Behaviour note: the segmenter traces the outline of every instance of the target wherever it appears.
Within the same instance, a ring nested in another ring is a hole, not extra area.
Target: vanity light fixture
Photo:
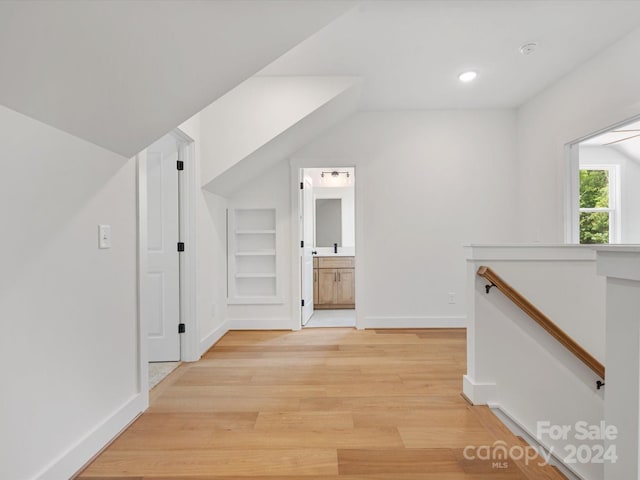
[[[321,177],[324,178],[325,174],[331,174],[332,177],[336,178],[341,174],[345,174],[348,179],[350,176],[349,172],[346,171],[342,172],[337,171],[333,170],[335,171],[322,171],[321,173]]]
[[[477,72],[475,71],[466,71],[462,73],[458,76],[458,77],[461,82],[467,83],[473,81],[477,76]]]

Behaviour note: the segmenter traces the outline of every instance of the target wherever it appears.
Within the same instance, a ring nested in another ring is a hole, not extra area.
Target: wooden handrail
[[[490,268],[485,266],[480,266],[476,274],[487,280],[508,298],[531,318],[600,377],[604,380],[605,376],[605,367],[551,320],[521,294],[507,283]]]

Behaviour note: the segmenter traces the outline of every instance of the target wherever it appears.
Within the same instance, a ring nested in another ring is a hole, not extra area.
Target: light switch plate
[[[111,248],[111,225],[99,225],[99,249],[106,249]]]

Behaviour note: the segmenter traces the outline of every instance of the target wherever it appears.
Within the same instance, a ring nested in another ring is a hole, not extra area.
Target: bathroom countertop
[[[333,248],[331,247],[319,247],[314,249],[318,254],[313,256],[321,257],[325,257],[346,256],[355,256],[355,247],[338,247],[338,253],[334,253]]]

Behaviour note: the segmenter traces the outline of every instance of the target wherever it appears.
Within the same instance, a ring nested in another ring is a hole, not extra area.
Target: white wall
[[[227,306],[228,328],[233,329],[245,329],[294,328],[291,309],[291,252],[293,247],[291,243],[290,200],[291,185],[290,180],[290,171],[288,162],[282,161],[268,171],[262,176],[251,181],[228,198],[228,208],[276,208],[276,256],[277,296],[281,298],[282,303],[261,305],[241,305],[235,304]]]
[[[0,477],[10,479],[48,478],[58,480],[69,477],[141,410],[146,407],[146,392],[140,393],[138,373],[138,346],[136,256],[136,170],[134,162],[0,106],[0,130],[3,172],[0,178],[0,216],[2,223],[0,298],[0,359],[4,367],[0,414]],[[98,250],[98,224],[111,224],[113,247],[108,250]]]
[[[462,245],[471,242],[514,241],[513,226],[516,220],[515,201],[515,113],[506,111],[370,112],[357,114],[328,132],[295,156],[294,163],[302,167],[317,167],[337,165],[357,167],[356,203],[362,211],[355,223],[362,223],[362,242],[356,256],[368,273],[355,281],[363,295],[356,300],[359,310],[366,320],[365,326],[399,326],[464,325],[464,266]],[[292,216],[290,172],[287,162],[283,161],[266,175],[252,182],[229,198],[229,207],[276,206],[279,226],[277,255],[279,266],[284,272],[279,287],[287,302],[292,290],[291,275],[296,276],[290,263],[293,254],[290,241]],[[229,306],[228,318],[245,320],[267,318],[274,325],[291,325],[291,304],[280,306]],[[448,304],[448,292],[456,292],[457,304]]]
[[[227,331],[226,322],[226,199],[202,189],[203,139],[201,121],[201,115],[197,114],[179,127],[185,133],[191,137],[195,143],[196,190],[195,195],[196,243],[196,317],[199,340],[199,354],[203,353]]]
[[[360,274],[355,280],[360,295],[356,301],[359,314],[366,320],[362,326],[459,326],[464,324],[465,268],[462,244],[473,242],[514,241],[513,226],[516,220],[515,200],[515,113],[506,111],[453,111],[375,112],[359,113],[334,128],[298,153],[293,160],[294,165],[307,168],[339,165],[356,167],[356,261]],[[229,198],[229,207],[236,204],[277,206],[279,221],[289,236],[278,244],[278,261],[289,262],[292,255],[290,238],[292,217],[290,171],[284,161],[265,177],[255,181]],[[255,317],[279,319],[285,315],[291,321],[291,313],[286,305],[280,308],[265,306],[229,307],[229,317],[250,319]],[[281,292],[292,292],[298,273],[287,262]],[[456,292],[457,304],[448,304],[448,292]]]
[[[615,148],[603,146],[579,146],[579,153],[580,166],[597,165],[619,165],[619,173],[621,228],[621,237],[619,243],[628,244],[640,243],[640,161],[629,157]]]
[[[436,111],[362,112],[336,127],[297,154],[295,161],[306,166],[342,165],[356,167],[356,234],[357,264],[362,267],[356,281],[360,294],[356,301],[365,326],[398,326],[461,325],[464,321],[464,266],[462,245],[470,242],[515,241],[512,226],[515,219],[515,114],[511,111]],[[456,292],[457,304],[448,304],[448,292]]]
[[[564,241],[564,231],[566,163],[564,145],[615,124],[640,114],[640,70],[633,61],[640,45],[640,30],[636,30],[626,37],[581,66],[519,108],[518,113],[518,151],[519,179],[518,183],[520,228],[523,240],[547,243],[559,243]]]

